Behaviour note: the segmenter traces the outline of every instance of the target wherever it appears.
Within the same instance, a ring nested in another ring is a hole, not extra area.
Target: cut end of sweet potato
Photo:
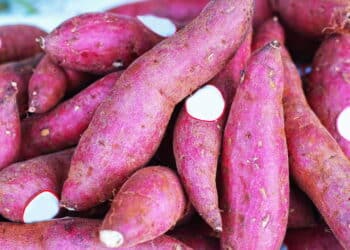
[[[35,40],[39,45],[42,50],[45,50],[45,38],[41,36],[35,39],[37,40]]]
[[[110,248],[114,248],[118,247],[122,245],[124,241],[123,235],[120,233],[116,231],[110,230],[100,230],[99,236],[100,240],[105,246]]]
[[[141,22],[149,29],[155,33],[161,36],[166,37],[172,36],[176,31],[176,27],[174,23],[170,20],[168,18],[164,18],[152,15],[140,15],[136,18]]]
[[[59,201],[56,195],[48,191],[44,191],[37,195],[29,202],[24,210],[23,217],[23,222],[26,223],[30,223],[44,221],[51,219],[55,217],[59,211]]]
[[[338,133],[345,139],[349,141],[350,141],[350,106],[348,106],[339,114],[336,124]]]
[[[224,112],[225,106],[225,101],[220,90],[216,87],[212,85],[207,85],[196,91],[192,96],[187,99],[185,104],[187,113],[194,118],[199,120],[208,121],[214,121],[220,118]]]

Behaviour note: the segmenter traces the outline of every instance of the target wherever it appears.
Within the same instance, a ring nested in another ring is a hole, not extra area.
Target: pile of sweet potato
[[[0,245],[2,249],[192,249],[207,250],[350,249],[350,0],[149,0],[121,6],[98,13],[86,13],[67,20],[48,34],[38,28],[26,25],[0,26],[0,213]]]

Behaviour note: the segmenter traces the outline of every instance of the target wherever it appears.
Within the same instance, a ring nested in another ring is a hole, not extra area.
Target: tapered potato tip
[[[116,231],[110,230],[100,230],[99,235],[100,240],[106,247],[113,248],[119,247],[123,244],[124,240],[123,235],[120,233]]]

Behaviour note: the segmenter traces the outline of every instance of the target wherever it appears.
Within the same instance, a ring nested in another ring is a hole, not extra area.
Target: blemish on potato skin
[[[40,135],[44,137],[49,135],[50,134],[50,130],[46,128],[47,129],[43,129],[40,131]]]

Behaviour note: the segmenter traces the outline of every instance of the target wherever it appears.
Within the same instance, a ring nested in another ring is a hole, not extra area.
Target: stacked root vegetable
[[[199,249],[254,250],[291,249],[350,249],[350,4],[349,0],[186,0],[150,0],[117,7],[100,13],[86,13],[67,20],[48,34],[35,27],[24,25],[0,26],[0,202],[0,245],[2,249]]]

